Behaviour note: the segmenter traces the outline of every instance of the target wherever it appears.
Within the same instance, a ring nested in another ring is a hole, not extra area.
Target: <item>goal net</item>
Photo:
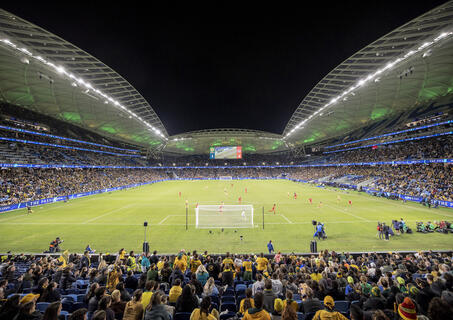
[[[254,211],[252,205],[200,205],[195,209],[196,217],[196,228],[253,228],[253,215]]]

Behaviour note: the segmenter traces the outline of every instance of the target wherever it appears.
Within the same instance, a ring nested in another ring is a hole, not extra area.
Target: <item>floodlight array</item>
[[[146,126],[150,132],[154,132],[154,134],[159,136],[166,140],[169,140],[165,136],[160,130],[149,123],[143,119],[138,115],[124,106],[116,100],[104,93],[98,89],[94,88],[89,82],[86,82],[82,77],[77,77],[73,74],[67,71],[63,66],[57,65],[38,55],[36,55],[31,52],[26,48],[20,47],[9,40],[5,38],[1,38],[0,41],[1,42],[7,45],[11,48],[25,54],[29,57],[34,59],[40,62],[53,69],[57,73],[63,76],[65,76],[71,81],[73,86],[81,86],[85,88],[85,93],[91,92],[103,98],[107,103],[109,102],[122,110],[127,113],[132,117]]]
[[[348,94],[355,95],[354,91],[368,83],[372,80],[377,81],[379,75],[386,71],[393,69],[396,65],[406,60],[412,56],[433,45],[441,40],[451,37],[453,34],[453,30],[448,32],[444,32],[439,35],[430,41],[425,42],[416,49],[408,51],[405,55],[387,63],[383,68],[379,69],[373,73],[364,78],[359,80],[356,84],[350,87],[339,95],[333,98],[329,102],[305,119],[299,123],[284,136],[283,139],[288,138],[292,134],[299,129],[303,129],[305,124],[318,114],[322,115],[321,113],[327,108],[331,106],[343,98],[344,99]]]

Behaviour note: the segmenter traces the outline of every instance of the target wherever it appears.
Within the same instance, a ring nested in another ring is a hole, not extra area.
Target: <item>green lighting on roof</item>
[[[112,134],[118,133],[117,132],[117,130],[110,126],[106,125],[103,126],[99,128],[102,130],[108,132]]]
[[[336,131],[339,131],[345,129],[349,127],[349,125],[346,121],[342,120],[343,121],[339,121],[335,128]]]
[[[303,143],[307,143],[315,141],[317,139],[323,135],[318,131],[314,131],[313,134],[304,140],[303,139]]]
[[[157,140],[152,140],[148,142],[149,144],[153,146],[156,145],[161,144],[161,142]]]
[[[188,152],[190,151],[194,151],[194,148],[190,147],[185,147],[184,150]]]
[[[383,108],[377,107],[379,108],[374,108],[371,114],[371,119],[374,120],[378,119],[385,116],[388,112],[389,111],[388,108]]]
[[[248,145],[244,147],[244,150],[247,151],[252,152],[256,152],[256,148],[255,147],[251,145]]]
[[[132,139],[137,142],[144,142],[145,139],[144,138],[137,135],[132,135]]]
[[[64,112],[63,111],[62,116],[65,120],[73,122],[76,122],[80,123],[81,122],[81,118],[80,114],[79,114],[75,112]]]
[[[222,144],[221,140],[216,140],[210,145],[216,147],[217,146],[221,146]]]
[[[280,140],[275,140],[272,145],[271,148],[273,150],[277,149],[277,148],[283,144],[284,143]]]

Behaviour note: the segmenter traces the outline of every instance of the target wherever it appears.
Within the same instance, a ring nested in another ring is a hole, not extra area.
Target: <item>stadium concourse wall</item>
[[[41,168],[46,169],[65,168],[117,169],[188,169],[231,168],[258,168],[313,167],[346,166],[356,166],[395,165],[425,164],[438,163],[442,163],[453,164],[453,159],[431,159],[429,160],[395,161],[379,162],[372,162],[328,164],[296,165],[256,166],[192,166],[167,167],[159,166],[140,167],[120,166],[97,166],[75,165],[64,165],[28,164],[11,164],[1,163],[0,168]],[[0,207],[0,213],[20,209],[29,206],[34,206],[74,199],[97,194],[127,189],[160,182],[178,180],[178,181],[187,180],[219,180],[219,178],[179,178],[177,179],[163,179],[136,184],[97,190],[94,191],[69,195],[24,202]],[[296,182],[308,183],[309,181],[284,177],[241,177],[236,180],[288,180]],[[383,193],[386,195],[393,195],[404,200],[417,202],[421,202],[423,198],[414,196],[392,193]],[[444,201],[438,200],[438,204],[444,207],[453,208],[453,202],[449,201]],[[377,193],[381,191],[364,188],[363,190],[369,193]],[[343,185],[354,189],[358,188],[354,185]]]

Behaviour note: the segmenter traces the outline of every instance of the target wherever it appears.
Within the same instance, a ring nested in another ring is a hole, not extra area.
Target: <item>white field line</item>
[[[142,223],[133,224],[115,223],[92,223],[80,222],[78,223],[70,223],[70,225],[101,226],[142,226]],[[1,224],[1,226],[6,225],[69,225],[65,222],[48,222],[50,223],[42,222],[27,222],[23,223],[15,222],[10,222],[8,223]],[[299,225],[310,225],[313,223],[311,222],[292,222],[290,223],[284,222],[264,223],[267,225],[286,225],[290,224]],[[346,224],[363,223],[356,220],[344,221],[325,221],[324,219],[325,224]],[[185,223],[181,224],[165,224],[159,225],[162,226],[185,226]],[[366,220],[365,223],[377,223],[377,221]],[[407,222],[413,222],[420,221],[420,219],[416,220],[404,220]],[[159,226],[157,222],[157,224],[147,224],[150,226]],[[188,224],[194,226],[196,224]]]
[[[158,225],[160,225],[170,217],[172,216],[168,215],[167,215],[164,219],[159,222]]]
[[[32,206],[32,210],[34,210],[33,214],[37,214],[36,208],[37,209],[45,209],[45,211],[43,212],[39,212],[39,215],[46,214],[51,211],[59,209],[61,209],[69,204],[74,205],[78,205],[82,204],[83,206],[83,202],[71,203],[75,200],[84,200],[84,202],[96,200],[100,200],[97,197],[86,199],[86,197],[82,198],[72,199],[71,198],[70,203],[63,203],[63,201],[50,203],[36,206]],[[2,214],[0,214],[0,224],[4,221],[14,220],[19,218],[28,216],[28,212],[23,214],[17,214],[13,216],[3,219],[1,219]],[[12,213],[19,210],[27,210],[25,206],[14,210],[8,211],[6,211]]]
[[[289,224],[293,224],[293,222],[288,219],[285,215],[281,214],[280,214]]]
[[[362,220],[367,222],[371,222],[371,221],[359,216],[353,214],[343,209],[337,208],[333,206],[326,204],[326,206],[333,209],[344,213],[345,214],[349,215]]]
[[[97,216],[82,223],[83,224],[88,224],[90,222],[97,220],[101,218],[109,215],[122,210],[127,208],[133,206],[133,204],[128,204],[130,205],[123,206],[112,211],[110,211],[102,215],[98,216]]]

